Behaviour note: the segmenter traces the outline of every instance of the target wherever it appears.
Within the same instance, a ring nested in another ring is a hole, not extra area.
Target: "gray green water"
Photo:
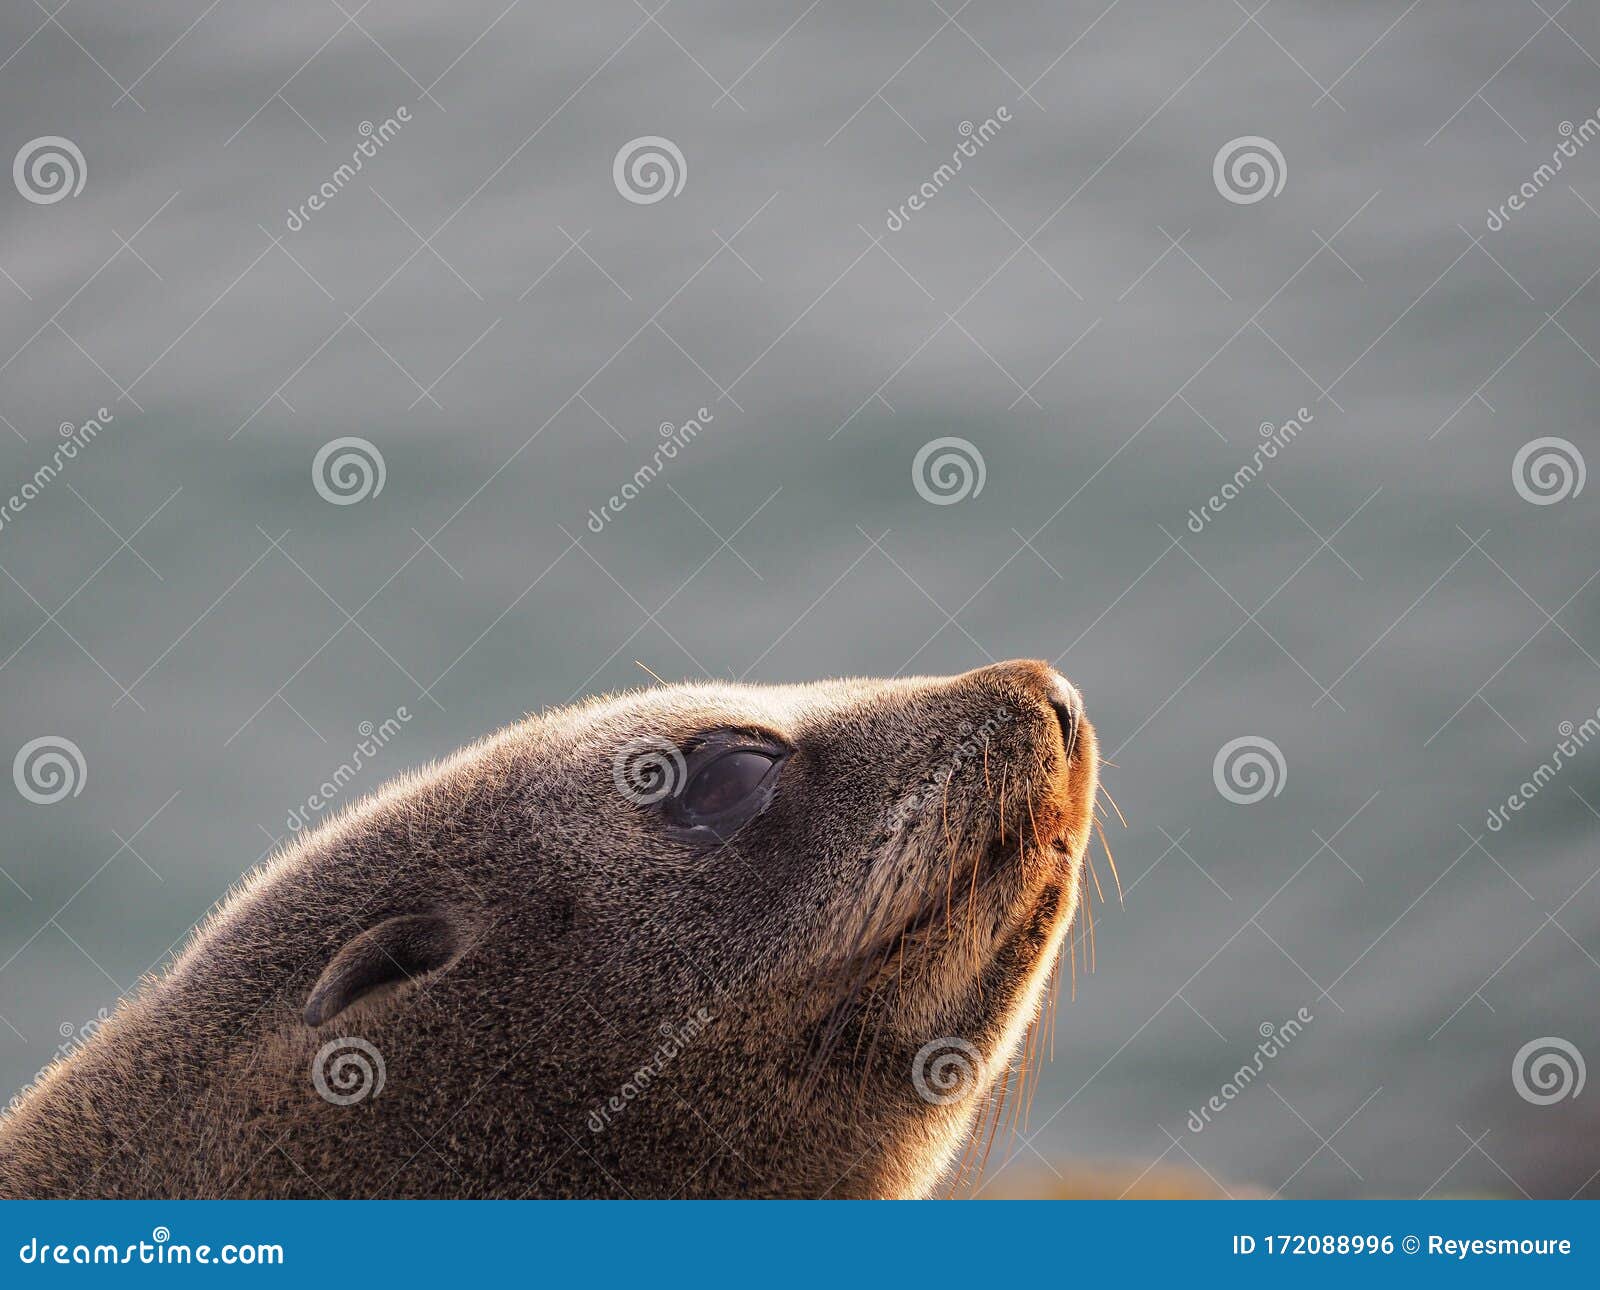
[[[43,135],[71,139],[86,169],[81,193],[48,203],[0,190],[0,495],[22,487],[99,408],[112,419],[0,527],[0,676],[7,760],[36,737],[69,739],[83,755],[82,791],[49,805],[0,792],[0,1088],[14,1090],[169,948],[397,708],[410,718],[358,772],[345,797],[529,711],[658,674],[788,680],[840,673],[950,672],[1017,655],[1052,658],[1086,691],[1128,827],[1111,831],[1127,899],[1099,915],[1096,974],[1080,980],[1011,1169],[1050,1176],[1039,1158],[1161,1159],[1287,1195],[1595,1192],[1595,1089],[1541,1106],[1518,1095],[1512,1064],[1525,1043],[1554,1036],[1600,1061],[1600,884],[1595,879],[1600,748],[1582,748],[1495,832],[1486,821],[1600,704],[1596,486],[1534,505],[1513,481],[1523,445],[1555,436],[1599,468],[1600,143],[1583,146],[1600,97],[1600,9],[1487,3],[1205,4],[671,4],[652,18],[636,4],[383,3],[347,17],[332,4],[75,3],[51,21],[26,4],[0,13],[0,144],[8,157]],[[384,458],[383,489],[355,505],[328,505],[311,482],[317,450],[344,435],[367,439]],[[913,486],[917,451],[943,435],[967,439],[984,463],[982,492],[933,506]],[[622,198],[612,160],[638,136],[670,138],[684,159],[682,192],[653,203]],[[1280,193],[1230,202],[1212,175],[1219,149],[1254,135],[1282,154]],[[1281,751],[1276,794],[1238,805],[1214,781],[1218,750],[1247,736]],[[1300,1008],[1314,1019],[1199,1133],[1189,1119]],[[706,426],[595,533],[588,519],[702,407]],[[1201,514],[1275,427],[1306,409],[1303,425],[1221,508]]]

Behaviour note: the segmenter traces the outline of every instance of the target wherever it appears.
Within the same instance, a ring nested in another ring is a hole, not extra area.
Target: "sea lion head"
[[[934,1185],[1035,1015],[1075,906],[1097,784],[1096,740],[1077,690],[1047,664],[1017,660],[947,678],[857,679],[784,686],[670,685],[603,700],[545,719],[527,745],[530,802],[546,795],[559,811],[561,863],[572,867],[573,930],[583,974],[642,1021],[627,1052],[646,1082],[672,1086],[624,1093],[597,1086],[588,1148],[626,1172],[629,1136],[660,1115],[684,1130],[703,1116],[725,1139],[710,1191],[844,1195],[923,1194]]]
[[[385,789],[290,845],[227,900],[165,974],[128,1001],[82,1052],[50,1074],[0,1128],[0,1191],[18,1194],[427,1196],[928,1195],[943,1175],[1032,1022],[1075,909],[1097,786],[1096,740],[1077,691],[1045,663],[1016,660],[945,678],[855,679],[775,686],[693,682],[609,696],[529,718]]]

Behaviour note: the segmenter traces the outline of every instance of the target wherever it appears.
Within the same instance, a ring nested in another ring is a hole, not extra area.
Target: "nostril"
[[[1055,673],[1052,677],[1047,700],[1055,714],[1060,725],[1064,746],[1070,749],[1073,745],[1076,729],[1082,710],[1082,701],[1076,689],[1059,674]]]
[[[1070,703],[1063,698],[1052,697],[1049,702],[1056,716],[1061,729],[1064,746],[1069,749],[1072,747],[1077,719],[1076,713]]]

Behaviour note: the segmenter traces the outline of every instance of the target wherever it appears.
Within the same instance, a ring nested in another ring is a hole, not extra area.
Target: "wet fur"
[[[0,1123],[0,1195],[149,1197],[922,1196],[947,1178],[1035,1017],[1077,902],[1097,783],[1094,732],[1080,719],[1070,749],[1047,699],[1055,676],[1042,664],[1017,661],[950,678],[837,681],[795,686],[677,685],[606,697],[523,721],[369,798],[269,861],[229,896],[163,976],[146,983],[80,1052],[52,1069]],[[626,800],[612,778],[617,749],[644,734],[681,742],[719,725],[770,731],[795,747],[770,806],[727,843],[707,850],[672,838],[655,810]],[[315,1093],[309,1071],[319,1048],[338,1036],[361,1036],[384,1056],[382,1092],[351,1106],[331,1105]],[[925,1043],[952,1036],[969,1042],[982,1057],[962,1098],[938,1106],[917,1095],[912,1066]],[[378,970],[358,939],[396,918],[421,938],[415,961],[436,966],[344,1004]],[[590,1116],[654,1061],[665,1031],[711,1017],[597,1132]],[[975,729],[983,734],[982,758],[957,752]],[[953,772],[930,796],[928,778],[945,765]],[[909,793],[921,807],[893,824]]]

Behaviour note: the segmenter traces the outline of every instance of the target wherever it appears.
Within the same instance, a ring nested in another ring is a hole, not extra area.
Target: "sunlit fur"
[[[1021,1091],[1038,1056],[1005,1075],[1023,1044],[1040,1048],[1039,1009],[1076,908],[1098,784],[1094,731],[1079,719],[1070,749],[1049,700],[1062,683],[1044,664],[1014,661],[950,678],[860,679],[771,687],[713,683],[657,686],[531,717],[363,801],[275,857],[234,891],[164,974],[145,983],[81,1052],[53,1068],[0,1125],[0,1196],[923,1196],[972,1167],[988,1107],[998,1128],[1002,1084]],[[759,732],[793,747],[769,806],[725,844],[706,846],[667,830],[660,809],[627,800],[612,774],[619,748],[643,736],[684,743],[719,726]],[[332,958],[358,934],[401,915],[436,917],[459,933],[460,950],[441,968],[373,992],[314,1029],[304,1022],[305,1001]],[[350,1106],[329,1105],[312,1088],[311,1061],[323,1044],[359,1035],[385,1058],[382,1093]],[[953,1101],[929,1102],[913,1077],[918,1053],[935,1040],[969,1043],[980,1059]]]

